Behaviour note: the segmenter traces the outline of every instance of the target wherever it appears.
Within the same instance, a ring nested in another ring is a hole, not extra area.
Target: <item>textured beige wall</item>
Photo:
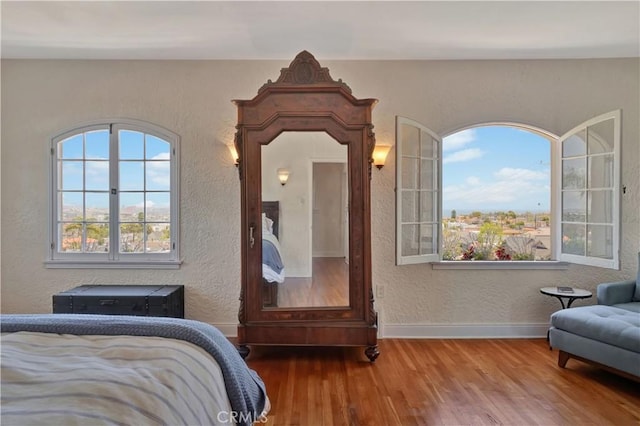
[[[225,144],[232,140],[236,115],[231,99],[251,99],[268,79],[275,79],[288,61],[50,61],[2,60],[2,214],[2,313],[50,312],[52,294],[79,284],[175,283],[186,285],[186,315],[191,318],[219,325],[226,331],[233,332],[238,304],[240,261],[239,181]],[[616,271],[572,265],[567,270],[485,271],[433,270],[430,265],[394,266],[394,151],[381,171],[372,170],[372,241],[374,286],[384,286],[384,296],[375,302],[385,326],[458,327],[457,334],[473,324],[509,326],[546,324],[550,313],[557,309],[558,301],[539,295],[538,287],[550,285],[577,285],[594,291],[598,282],[634,277],[640,241],[639,59],[546,61],[321,61],[321,65],[330,67],[332,78],[346,81],[356,97],[380,99],[373,116],[377,138],[381,143],[394,143],[394,117],[399,114],[421,122],[442,135],[467,125],[498,120],[529,124],[559,135],[595,115],[619,108],[623,111],[622,183],[628,188],[622,199],[622,271]],[[45,269],[43,262],[47,251],[48,141],[55,133],[85,121],[113,117],[143,119],[165,127],[181,135],[181,229],[183,266],[178,270]]]

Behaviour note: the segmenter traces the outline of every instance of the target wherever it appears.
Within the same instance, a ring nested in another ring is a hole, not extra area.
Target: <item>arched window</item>
[[[179,218],[178,199],[178,136],[167,130],[148,123],[131,120],[118,121],[92,123],[65,132],[53,138],[51,144],[51,211],[49,267],[90,267],[94,266],[143,267],[151,265],[177,268],[179,261],[178,230]]]
[[[542,130],[520,125],[490,124],[463,129],[448,136],[445,140],[418,122],[402,117],[396,119],[396,218],[397,264],[436,262],[444,260],[477,261],[468,267],[487,267],[489,260],[522,260],[531,266],[537,261],[556,260],[617,269],[619,240],[620,111],[615,111],[594,118],[576,127],[560,138]]]
[[[551,167],[551,141],[540,133],[520,126],[510,125],[485,125],[466,129],[445,137],[443,143],[442,256],[443,260],[551,260],[551,197],[550,193]]]

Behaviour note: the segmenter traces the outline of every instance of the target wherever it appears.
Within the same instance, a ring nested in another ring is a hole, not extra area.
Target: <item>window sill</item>
[[[46,268],[51,269],[179,269],[183,261],[98,261],[88,261],[66,260],[49,260],[44,262]]]
[[[432,263],[432,269],[474,270],[566,270],[569,266],[569,262],[553,261],[441,261]]]

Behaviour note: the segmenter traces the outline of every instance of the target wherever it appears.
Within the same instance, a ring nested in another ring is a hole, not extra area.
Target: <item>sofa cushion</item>
[[[640,313],[640,302],[630,302],[628,303],[622,303],[614,305],[612,306],[614,307],[626,310],[633,312]]]
[[[583,337],[592,339],[636,352],[640,352],[640,313],[611,306],[597,305],[588,306],[565,309],[555,312],[551,317],[551,325],[557,328]]]
[[[615,282],[597,284],[597,303],[601,305],[606,305],[613,306],[619,304],[632,302],[634,297],[635,287],[635,281],[630,280]]]

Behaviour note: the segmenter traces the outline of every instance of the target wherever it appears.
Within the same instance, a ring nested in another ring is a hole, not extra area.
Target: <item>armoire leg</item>
[[[241,357],[244,359],[248,356],[250,352],[250,348],[246,345],[239,345],[237,349]]]
[[[379,355],[378,345],[373,345],[375,346],[370,346],[366,348],[365,353],[365,355],[369,358],[370,362],[375,362],[375,361]]]

